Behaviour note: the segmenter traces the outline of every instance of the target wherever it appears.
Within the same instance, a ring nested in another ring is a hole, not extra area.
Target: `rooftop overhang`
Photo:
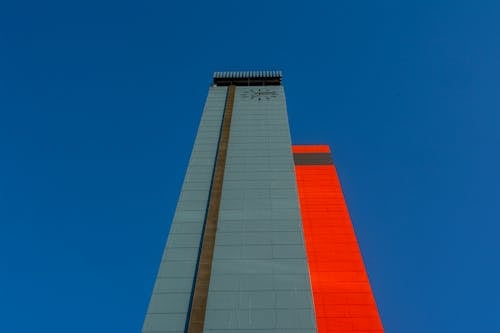
[[[281,85],[282,79],[282,71],[236,71],[234,72],[215,72],[213,76],[213,83],[218,86],[227,86],[229,85],[246,86],[279,85]]]

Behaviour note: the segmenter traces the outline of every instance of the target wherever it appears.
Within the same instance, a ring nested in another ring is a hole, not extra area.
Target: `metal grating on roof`
[[[282,76],[282,72],[280,71],[232,71],[228,72],[214,72],[213,78],[217,79],[222,78],[265,78],[263,77],[270,78],[268,77],[281,78]]]
[[[272,71],[240,71],[218,72],[214,72],[213,76],[214,84],[219,85],[281,85],[282,76],[282,72],[277,70]]]

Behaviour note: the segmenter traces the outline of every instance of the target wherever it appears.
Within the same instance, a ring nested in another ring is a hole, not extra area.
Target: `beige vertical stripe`
[[[209,286],[216,232],[219,213],[224,172],[229,138],[230,126],[233,108],[235,91],[235,85],[230,85],[228,89],[217,155],[212,183],[206,220],[196,278],[187,332],[190,333],[202,333],[203,331]]]

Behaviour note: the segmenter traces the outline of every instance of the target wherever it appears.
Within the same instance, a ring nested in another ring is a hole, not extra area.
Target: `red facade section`
[[[313,294],[318,332],[322,333],[329,332],[384,332],[365,269],[360,251],[345,202],[338,177],[333,163],[326,165],[296,165],[295,167],[306,248]],[[293,146],[293,153],[322,153],[331,151],[327,146],[323,145],[309,146]]]
[[[295,153],[330,153],[330,149],[328,145],[293,145],[292,148],[292,152]]]

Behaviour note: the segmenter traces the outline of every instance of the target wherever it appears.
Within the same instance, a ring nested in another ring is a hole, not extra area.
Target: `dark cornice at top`
[[[282,77],[282,71],[235,71],[233,72],[215,72],[213,76],[213,81],[214,85],[221,86],[235,85],[240,86],[249,86],[272,85],[281,85]]]

